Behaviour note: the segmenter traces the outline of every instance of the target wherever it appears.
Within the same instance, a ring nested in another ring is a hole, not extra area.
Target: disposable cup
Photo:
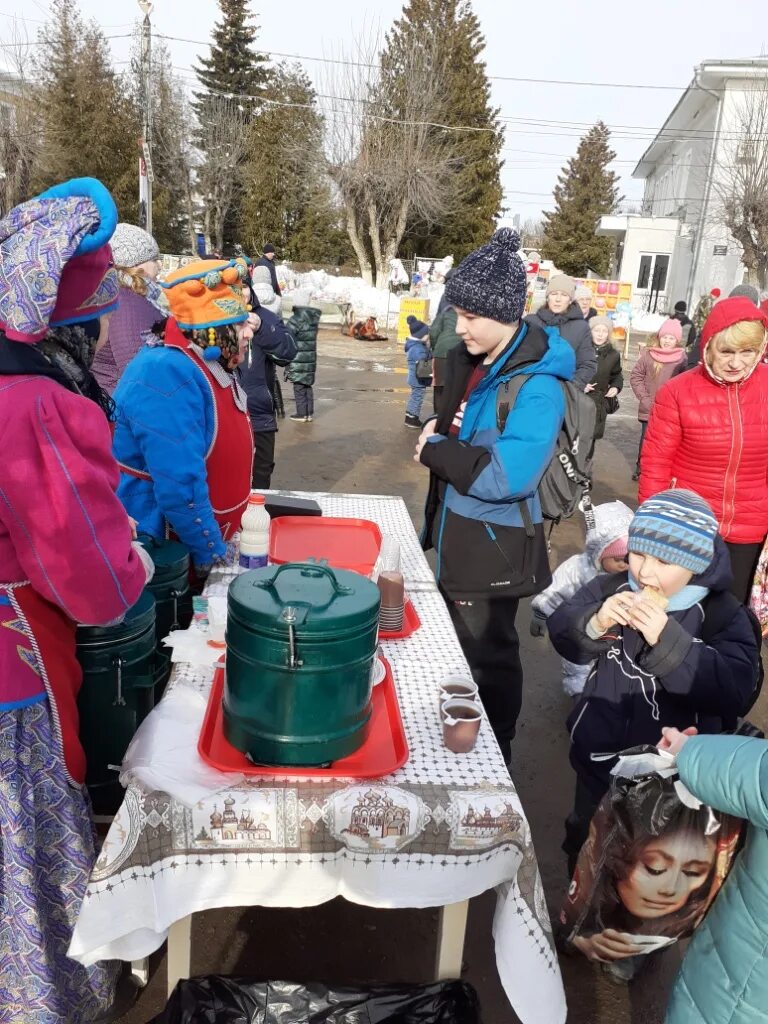
[[[482,711],[476,702],[462,698],[454,698],[443,703],[441,710],[443,729],[443,739],[445,747],[455,753],[467,753],[473,750],[482,721]]]

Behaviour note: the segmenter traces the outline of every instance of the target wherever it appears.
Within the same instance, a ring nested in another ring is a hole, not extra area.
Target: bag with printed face
[[[625,958],[660,949],[690,934],[702,920],[731,868],[743,823],[701,804],[680,782],[673,757],[652,747],[637,747],[620,755],[611,786],[592,819],[588,839],[579,855],[572,882],[560,913],[561,936],[571,945],[588,956],[599,951],[594,944],[609,929],[627,936]]]

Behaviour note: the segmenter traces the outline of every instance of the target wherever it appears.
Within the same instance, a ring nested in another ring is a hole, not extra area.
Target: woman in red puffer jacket
[[[733,593],[746,603],[751,588],[756,564],[768,531],[768,367],[761,362],[765,353],[767,317],[750,301],[739,296],[718,302],[704,324],[701,340],[702,362],[698,367],[671,379],[657,394],[642,451],[639,502],[667,488],[678,487],[695,491],[710,504],[718,518],[720,532],[730,549],[734,578]]]

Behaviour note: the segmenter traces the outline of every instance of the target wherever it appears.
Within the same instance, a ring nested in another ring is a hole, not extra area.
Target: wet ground
[[[403,426],[407,393],[404,356],[394,343],[362,343],[325,331],[321,333],[314,423],[280,422],[274,486],[310,490],[399,494],[405,499],[415,523],[419,525],[427,472],[410,458],[418,433]],[[196,916],[193,928],[192,973],[230,973],[253,979],[317,980],[340,984],[431,980],[437,913],[430,911],[377,911],[337,900],[315,908],[283,911],[258,908],[215,911]],[[562,822],[570,807],[574,778],[567,759],[567,737],[563,723],[569,707],[559,685],[559,662],[546,641],[529,637],[528,608],[524,601],[519,618],[523,663],[526,669],[524,706],[513,754],[512,774],[529,819],[551,912],[555,913],[566,887],[564,859],[560,851]],[[564,958],[561,963],[569,1007],[568,1024],[662,1024],[667,993],[681,954],[673,947],[632,986],[616,987],[583,958]],[[514,1024],[515,1020],[496,975],[491,928],[495,897],[488,893],[471,901],[463,977],[479,990],[485,1024]],[[638,435],[636,405],[627,384],[619,412],[609,419],[606,439],[598,444],[595,502],[619,499],[633,505],[637,489],[631,480]],[[164,950],[153,955],[151,982],[123,1024],[144,1024],[165,1005]],[[553,565],[581,548],[581,527],[575,519],[557,529],[553,538]],[[290,386],[283,384],[287,413],[294,412]],[[766,699],[754,718],[765,724]]]

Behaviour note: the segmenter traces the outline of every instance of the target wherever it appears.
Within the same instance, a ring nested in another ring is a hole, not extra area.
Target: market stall
[[[422,625],[407,639],[381,641],[394,680],[407,749],[407,761],[393,773],[377,779],[251,775],[207,794],[190,806],[158,789],[149,793],[131,784],[94,869],[69,953],[85,965],[106,957],[133,960],[147,956],[168,940],[169,989],[189,972],[191,915],[213,908],[254,906],[297,907],[316,905],[339,896],[366,906],[385,908],[442,907],[436,973],[439,978],[460,976],[467,900],[495,886],[498,894],[494,934],[499,975],[510,1000],[523,1024],[557,1024],[566,1020],[565,998],[529,826],[490,727],[484,719],[473,752],[455,755],[445,748],[438,711],[439,686],[449,672],[467,672],[465,659],[402,500],[394,496],[314,494],[325,515],[372,520],[383,533],[399,540],[406,588]],[[198,697],[200,729],[216,669],[176,665],[164,699]],[[222,596],[239,569],[213,572],[206,593]],[[200,757],[191,746],[189,762]]]

